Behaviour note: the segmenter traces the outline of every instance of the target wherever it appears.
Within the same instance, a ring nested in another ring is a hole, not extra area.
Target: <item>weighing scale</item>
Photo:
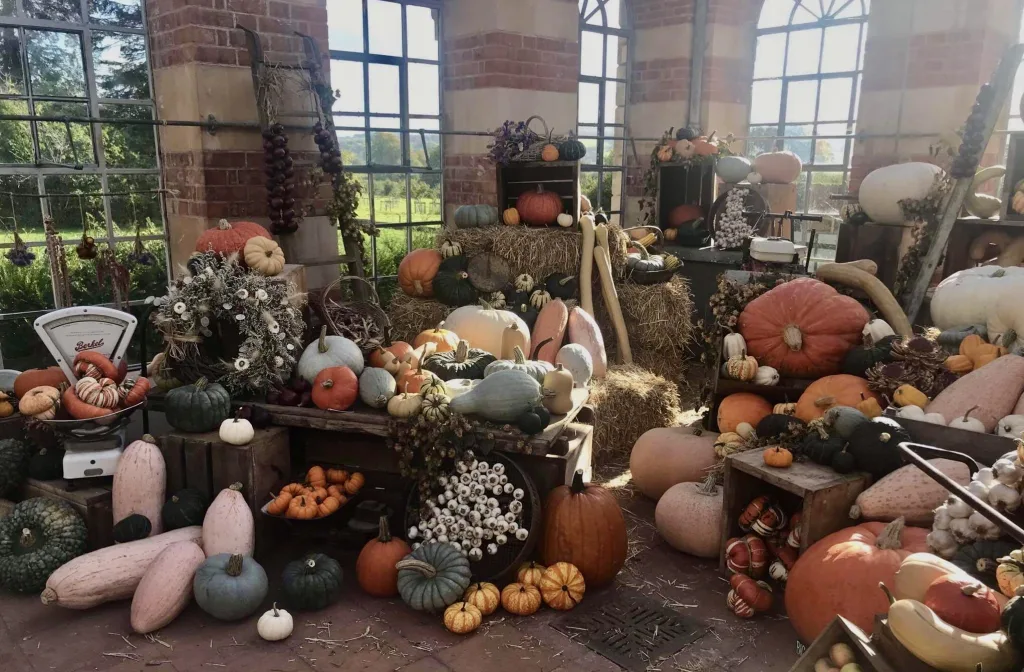
[[[128,313],[110,308],[88,306],[55,310],[37,319],[34,324],[35,330],[72,384],[78,382],[72,367],[75,356],[82,351],[96,351],[108,358],[117,367],[122,363],[138,322],[136,317]],[[63,475],[69,481],[113,475],[126,441],[126,428],[133,413],[144,405],[144,401],[131,407],[114,411],[107,415],[88,420],[60,419],[42,421],[49,425],[63,441],[64,448]]]

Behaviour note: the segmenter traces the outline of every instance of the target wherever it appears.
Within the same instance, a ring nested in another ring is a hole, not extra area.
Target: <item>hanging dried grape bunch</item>
[[[95,259],[98,254],[98,249],[96,244],[94,238],[83,232],[81,242],[76,246],[75,250],[77,255],[80,259],[87,260]]]
[[[15,266],[22,267],[30,266],[36,257],[29,249],[20,237],[15,224],[14,239],[14,245],[5,255]]]
[[[960,146],[958,156],[953,160],[950,173],[955,178],[962,178],[973,177],[985,148],[984,143],[985,118],[994,102],[995,92],[991,84],[987,83],[981,87],[966,123],[963,134],[963,140]]]
[[[341,154],[334,135],[330,130],[324,128],[321,122],[317,121],[313,129],[313,134],[317,145],[320,150],[321,167],[325,174],[336,175],[342,173],[342,165]]]
[[[148,266],[154,264],[155,258],[144,246],[141,237],[141,230],[137,225],[136,230],[136,237],[134,243],[132,252],[128,255],[127,260],[130,264]]]
[[[295,208],[294,188],[295,190],[294,163],[288,148],[288,141],[283,124],[275,123],[263,132],[265,156],[265,174],[267,178],[268,202],[268,213],[271,223],[271,232],[275,234],[287,234],[297,232],[299,220]]]

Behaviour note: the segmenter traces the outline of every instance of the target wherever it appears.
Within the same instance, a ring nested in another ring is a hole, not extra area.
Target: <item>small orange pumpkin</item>
[[[560,155],[558,148],[554,144],[549,144],[542,147],[541,157],[544,162],[553,162],[558,160]]]
[[[789,450],[781,446],[771,446],[765,449],[762,454],[764,462],[767,466],[777,468],[787,468],[791,466],[793,461],[793,455]]]
[[[306,488],[302,484],[296,483],[290,483],[282,488],[280,492],[283,493],[287,493],[296,496],[302,495],[306,493]]]
[[[504,210],[502,216],[502,220],[505,225],[514,226],[521,224],[521,219],[518,211],[515,207]]]
[[[292,494],[283,490],[280,494],[273,498],[273,499],[267,506],[266,511],[271,515],[279,516],[287,513],[290,503],[293,498]]]
[[[343,484],[349,477],[348,472],[342,469],[328,469],[326,472],[326,479],[329,484]]]
[[[868,399],[878,400],[878,395],[868,387],[868,381],[862,378],[846,374],[838,374],[820,378],[809,385],[801,395],[797,403],[796,417],[805,422],[810,422],[821,417],[831,408],[835,406],[847,406],[854,407]]]
[[[398,366],[402,360],[413,348],[410,344],[403,341],[397,341],[386,347],[379,347],[370,355],[369,360],[372,366],[378,368],[383,368],[394,374]]]
[[[436,352],[446,352],[453,351],[458,347],[459,338],[456,333],[443,328],[445,323],[442,320],[434,329],[425,330],[415,337],[414,346],[417,350],[426,344],[434,344],[436,347]]]
[[[306,481],[312,488],[322,487],[326,488],[327,482],[327,477],[324,469],[319,466],[312,466],[307,472]]]
[[[403,258],[398,268],[398,282],[403,291],[409,296],[425,298],[433,296],[432,282],[438,272],[442,259],[440,252],[433,249],[418,249],[412,251]]]
[[[354,472],[344,484],[344,488],[347,494],[354,495],[358,493],[365,483],[365,477],[359,472]]]
[[[354,404],[358,396],[358,379],[349,367],[328,367],[319,373],[314,380],[311,394],[313,402],[318,408],[325,410],[347,410]]]
[[[957,374],[965,374],[971,372],[974,368],[974,363],[969,356],[957,354],[947,357],[944,363],[945,368],[950,371]]]
[[[324,517],[332,514],[339,510],[341,506],[341,502],[336,498],[328,496],[320,501],[318,505],[318,511],[319,517]]]
[[[317,503],[310,497],[304,495],[295,497],[290,501],[286,515],[290,518],[299,519],[312,519],[317,517],[319,513],[319,509]]]
[[[256,236],[273,240],[273,236],[262,226],[254,222],[242,221],[232,223],[225,219],[221,219],[216,227],[204,231],[197,240],[195,251],[200,252],[212,251],[220,255],[241,254],[248,240]]]

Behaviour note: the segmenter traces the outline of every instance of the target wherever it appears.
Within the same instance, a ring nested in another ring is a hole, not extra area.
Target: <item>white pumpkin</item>
[[[920,406],[908,405],[901,408],[897,411],[897,416],[917,421],[944,426],[947,424],[944,416],[938,413],[926,413]]]
[[[752,167],[751,161],[745,157],[734,155],[719,158],[716,165],[716,174],[726,183],[737,183],[743,181],[751,171]]]
[[[386,408],[389,401],[397,392],[397,386],[395,378],[384,368],[367,367],[359,377],[358,392],[361,400],[372,408],[381,409]]]
[[[504,330],[514,325],[524,334],[530,334],[529,328],[521,318],[510,311],[493,309],[475,305],[456,308],[445,320],[445,328],[457,334],[469,343],[470,347],[480,349],[500,357]],[[527,337],[526,341],[527,349],[523,352],[529,352],[530,342]]]
[[[452,379],[444,382],[445,386],[448,391],[448,398],[454,399],[468,392],[481,382],[481,379]]]
[[[871,319],[864,327],[862,332],[864,344],[870,346],[886,337],[895,335],[895,331],[885,320],[879,319]]]
[[[723,340],[723,358],[726,360],[734,356],[741,356],[745,357],[747,353],[747,347],[744,337],[738,333],[730,333],[725,336]]]
[[[942,330],[973,324],[986,324],[990,339],[994,340],[1010,328],[1024,327],[1024,310],[1019,298],[1024,292],[1024,267],[1003,267],[989,265],[967,269],[954,273],[945,279],[936,287],[930,305],[930,314],[934,326]]]
[[[566,344],[557,352],[555,364],[560,364],[572,374],[575,388],[586,388],[592,376],[594,368],[592,358],[588,350],[579,344]]]
[[[363,354],[357,345],[346,337],[326,335],[326,326],[321,329],[320,337],[308,345],[299,360],[297,369],[299,376],[311,384],[318,374],[326,368],[340,366],[350,368],[357,377],[362,373],[364,366]]]
[[[871,220],[877,224],[900,225],[904,224],[904,216],[899,204],[899,200],[920,200],[928,195],[935,183],[936,177],[943,172],[941,168],[930,163],[918,162],[910,162],[881,167],[869,173],[862,181],[858,193],[858,200],[860,205]]]
[[[257,631],[261,638],[267,641],[280,641],[289,637],[293,630],[293,618],[286,610],[277,608],[275,602],[270,610],[266,611],[260,618],[257,624]]]
[[[773,386],[778,384],[780,379],[780,374],[775,368],[768,366],[759,366],[755,374],[753,381],[755,384],[767,386]]]
[[[1010,415],[1003,418],[998,421],[996,433],[1000,436],[1017,439],[1022,438],[1022,433],[1024,433],[1024,415]]]
[[[563,228],[568,228],[572,226],[574,222],[574,218],[570,215],[566,213],[561,213],[557,216],[556,221],[559,226]]]
[[[250,443],[254,437],[255,431],[251,423],[245,419],[236,417],[224,420],[220,426],[218,434],[221,441],[232,445],[241,446]]]
[[[948,425],[949,427],[979,433],[986,433],[985,425],[983,421],[969,416],[974,409],[972,408],[962,416],[953,419]]]

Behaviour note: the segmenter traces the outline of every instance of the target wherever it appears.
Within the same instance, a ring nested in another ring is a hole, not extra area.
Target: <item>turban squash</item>
[[[774,367],[783,377],[812,378],[839,373],[845,354],[861,342],[863,326],[870,320],[867,311],[853,298],[841,295],[831,286],[812,278],[799,278],[776,287],[749,303],[740,315],[738,325],[747,345],[748,353],[763,365]]]

